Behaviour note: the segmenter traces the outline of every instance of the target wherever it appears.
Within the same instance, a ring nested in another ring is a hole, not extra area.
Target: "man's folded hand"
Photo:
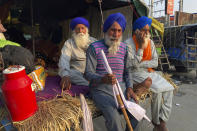
[[[60,84],[61,88],[64,90],[70,90],[71,86],[70,78],[67,76],[63,76],[65,77],[62,77]]]
[[[102,78],[102,82],[106,84],[111,84],[112,85],[116,84],[116,78],[114,74],[107,74]]]
[[[126,90],[127,99],[130,100],[132,97],[137,104],[138,102],[138,100],[136,95],[131,87],[128,87]]]

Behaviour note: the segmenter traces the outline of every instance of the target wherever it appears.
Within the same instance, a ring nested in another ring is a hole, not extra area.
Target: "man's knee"
[[[150,88],[150,87],[152,84],[152,79],[149,77],[143,81],[142,84],[144,87]]]

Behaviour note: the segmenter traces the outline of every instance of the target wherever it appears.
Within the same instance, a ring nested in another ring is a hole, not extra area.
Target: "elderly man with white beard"
[[[130,59],[128,55],[127,45],[121,42],[122,40],[122,33],[124,32],[126,25],[126,20],[124,16],[120,13],[116,13],[110,15],[106,20],[103,27],[104,39],[90,44],[86,53],[87,57],[86,63],[85,78],[90,81],[90,93],[98,109],[100,109],[106,121],[106,128],[110,131],[121,131],[125,130],[123,124],[125,124],[123,120],[121,119],[119,110],[116,105],[113,94],[113,89],[112,85],[116,84],[116,78],[121,86],[122,91],[126,94],[128,99],[132,98],[137,101],[136,95],[133,91],[133,84],[131,74],[130,75],[131,69],[131,62],[129,62]],[[105,69],[103,63],[102,57],[100,51],[103,50],[107,58],[109,64],[114,74],[108,74]],[[137,120],[133,116],[129,116],[133,129],[137,124]],[[141,83],[145,86],[149,86],[147,80]]]
[[[68,39],[64,44],[63,48],[62,48],[58,66],[59,66],[59,75],[61,76],[61,80],[60,85],[62,89],[69,91],[71,95],[79,95],[79,93],[87,94],[88,92],[87,88],[89,84],[89,83],[83,76],[85,70],[86,62],[86,49],[88,48],[89,44],[95,41],[96,41],[96,39],[92,37],[89,36],[88,30],[89,26],[89,22],[84,18],[80,17],[76,17],[71,21],[70,26],[73,32],[72,33],[72,38]],[[82,86],[80,88],[72,89],[78,86]],[[76,86],[71,86],[73,85],[78,85]]]
[[[167,131],[166,123],[169,118],[171,111],[172,106],[173,90],[174,89],[172,85],[168,82],[165,79],[152,69],[152,68],[156,68],[158,65],[158,57],[155,46],[153,42],[150,38],[150,32],[149,32],[152,21],[151,19],[145,16],[142,16],[135,21],[133,25],[133,37],[126,40],[126,42],[128,46],[129,53],[131,56],[133,81],[135,82],[133,83],[139,83],[143,81],[148,77],[152,79],[152,84],[150,88],[152,92],[151,110],[152,118],[152,122],[154,125],[154,131]]]

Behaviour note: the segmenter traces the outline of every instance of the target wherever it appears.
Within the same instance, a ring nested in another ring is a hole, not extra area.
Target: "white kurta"
[[[68,39],[64,44],[64,45],[61,51],[61,54],[58,65],[59,69],[59,72],[58,72],[61,77],[68,76],[70,77],[71,83],[78,85],[86,85],[86,87],[89,83],[88,82],[83,76],[85,70],[86,62],[86,51],[78,48],[77,47],[73,39]],[[91,36],[90,39],[89,44],[97,40]]]
[[[151,42],[152,60],[148,61],[142,61],[143,54],[143,50],[141,49],[139,49],[137,53],[136,48],[134,42],[132,38],[126,40],[126,42],[129,48],[129,54],[132,60],[131,60],[133,67],[132,75],[133,77],[134,82],[139,83],[140,83],[146,79],[148,77],[150,77],[152,80],[151,91],[155,92],[156,93],[164,92],[165,91],[169,91],[174,89],[174,87],[161,76],[156,72],[148,72],[147,68],[156,68],[158,65],[158,56],[153,41],[151,41]]]
[[[159,73],[155,72],[153,72],[149,73],[147,69],[148,68],[156,68],[158,65],[158,56],[153,41],[151,41],[152,60],[146,61],[141,61],[143,56],[143,50],[141,49],[138,50],[138,52],[136,52],[136,48],[133,40],[131,38],[125,41],[127,42],[128,46],[129,53],[133,67],[132,71],[133,81],[137,83],[141,83],[143,81],[148,77],[150,77],[152,80],[152,84],[150,88],[150,89],[152,92],[151,111],[152,117],[152,121],[156,124],[160,124],[160,119],[161,119],[166,122],[168,120],[171,113],[172,104],[173,92],[174,87],[162,77]]]

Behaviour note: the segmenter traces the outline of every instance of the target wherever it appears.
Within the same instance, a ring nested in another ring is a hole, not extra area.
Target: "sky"
[[[197,13],[197,0],[184,0],[183,3],[184,4],[183,7],[183,11],[190,13]]]
[[[197,0],[183,0],[183,12],[192,13],[197,13]],[[165,0],[155,0],[153,1],[158,3],[155,3],[154,6],[154,11],[159,10],[164,10],[165,8],[164,9],[165,5],[165,1],[164,3]],[[174,12],[179,10],[179,1],[181,0],[174,0]],[[163,16],[164,16],[164,11],[160,12],[158,12],[154,14],[154,17]],[[152,1],[150,0],[144,0],[144,2],[148,5],[149,5],[149,1]],[[164,1],[161,3],[162,2],[156,2],[158,1]]]

